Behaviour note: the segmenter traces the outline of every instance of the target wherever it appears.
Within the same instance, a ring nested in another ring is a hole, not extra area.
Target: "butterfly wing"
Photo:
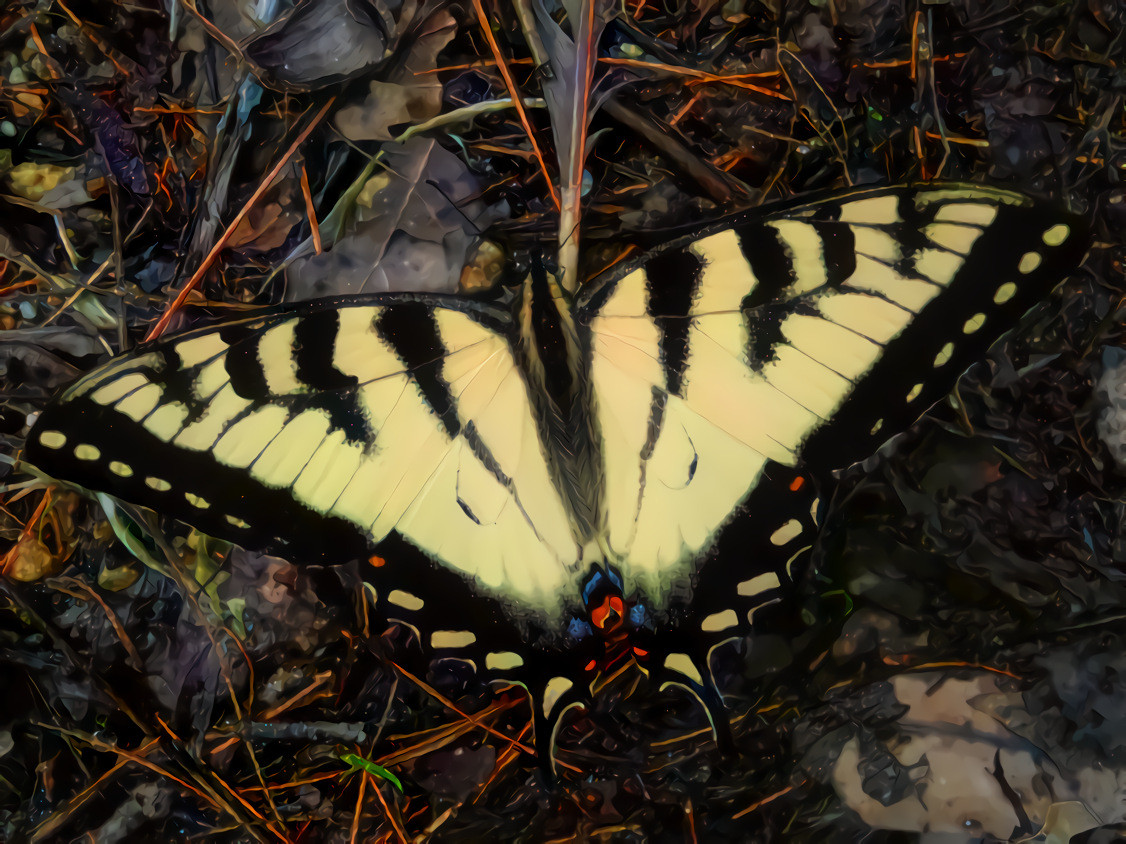
[[[613,560],[661,628],[677,627],[672,639],[692,643],[682,675],[706,673],[706,647],[749,628],[754,612],[786,579],[787,547],[809,531],[808,500],[798,495],[794,513],[775,512],[797,467],[831,470],[863,458],[951,389],[958,375],[1081,260],[1088,241],[1081,219],[1008,192],[964,186],[859,190],[721,228],[695,241],[659,252],[642,266],[597,287],[577,309],[580,322],[589,326],[591,382],[605,478],[604,536]],[[727,557],[714,565],[706,555],[728,530],[738,534],[749,517],[756,533],[722,543]]]
[[[24,458],[48,474],[149,507],[244,547],[272,552],[295,561],[328,563],[371,558],[364,577],[375,584],[381,615],[411,625],[432,654],[471,660],[486,679],[517,681],[531,692],[538,733],[549,735],[563,706],[581,698],[590,643],[569,638],[566,627],[579,596],[578,545],[551,476],[525,382],[510,347],[508,315],[457,300],[395,295],[320,302],[182,335],[115,359],[76,383],[42,414],[29,436]]]
[[[512,356],[503,316],[447,301],[386,297],[319,304],[189,333],[121,357],[84,377],[42,414],[28,440],[26,459],[47,473],[154,508],[235,543],[307,562],[337,562],[381,553],[382,545],[402,539],[424,552],[428,571],[451,570],[518,615],[529,613],[546,627],[563,616],[565,596],[573,595],[578,548],[546,462],[524,380]],[[420,585],[388,590],[385,598],[398,613],[422,608],[431,592],[416,565],[413,572],[394,571],[394,583]]]

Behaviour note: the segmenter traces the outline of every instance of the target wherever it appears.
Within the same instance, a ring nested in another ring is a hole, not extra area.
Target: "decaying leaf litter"
[[[1121,821],[1123,628],[1122,275],[1124,210],[1123,11],[1117,4],[798,2],[366,2],[130,4],[58,0],[9,4],[0,14],[0,362],[5,475],[0,520],[5,552],[0,615],[0,817],[7,840],[550,840],[894,840],[893,830],[969,822],[968,833],[1003,839],[1095,829],[1088,840],[1107,840]],[[1095,218],[1097,243],[1086,266],[916,428],[844,477],[806,583],[772,628],[716,655],[743,756],[717,756],[702,712],[685,694],[655,692],[631,669],[603,679],[594,710],[569,717],[559,739],[560,784],[548,791],[537,778],[524,697],[486,691],[462,665],[427,665],[407,632],[369,614],[358,569],[313,570],[231,548],[103,496],[96,505],[15,467],[28,417],[82,370],[142,340],[282,301],[387,289],[500,290],[518,280],[532,253],[556,254],[570,286],[688,227],[740,208],[825,188],[937,178],[989,181],[1066,199]],[[958,758],[976,759],[980,805],[942,794],[933,783]]]

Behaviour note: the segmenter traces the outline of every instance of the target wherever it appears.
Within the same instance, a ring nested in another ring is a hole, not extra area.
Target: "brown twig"
[[[101,607],[128,656],[130,665],[139,672],[143,666],[141,657],[117,616],[104,600],[88,583],[73,577],[60,577],[52,579],[51,585],[60,591],[80,599],[85,595],[92,599]],[[75,591],[64,588],[60,584],[73,585]]]
[[[176,297],[145,337],[145,341],[151,341],[161,336],[167,327],[173,315],[181,308],[191,292],[198,286],[216,259],[250,211],[272,185],[278,176],[304,142],[323,119],[335,101],[335,97],[330,97],[302,130],[267,174],[253,194],[227,226],[223,233],[179,292]]]

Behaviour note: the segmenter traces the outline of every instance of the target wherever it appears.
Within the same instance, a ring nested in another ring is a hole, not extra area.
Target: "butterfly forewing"
[[[1081,220],[1007,192],[973,188],[864,190],[720,229],[690,243],[660,252],[641,266],[599,286],[578,309],[580,323],[589,325],[590,378],[604,467],[606,539],[614,562],[655,609],[664,610],[672,594],[687,595],[696,564],[773,466],[825,469],[847,466],[908,425],[951,387],[959,374],[1081,259],[1087,241]],[[732,585],[748,571],[735,570]]]
[[[115,361],[77,383],[43,415],[28,443],[27,460],[52,474],[147,505],[242,545],[306,561],[339,561],[366,556],[395,533],[515,610],[554,617],[575,592],[578,546],[548,468],[526,386],[501,322],[487,324],[481,315],[435,301],[392,299],[333,302],[250,322],[194,332]]]

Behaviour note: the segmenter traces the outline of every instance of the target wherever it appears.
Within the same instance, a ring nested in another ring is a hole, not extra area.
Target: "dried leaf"
[[[2,567],[4,575],[14,580],[22,582],[32,582],[57,573],[62,569],[62,560],[56,557],[49,548],[34,535],[22,535],[4,558]]]
[[[351,140],[391,140],[400,133],[392,128],[425,121],[438,115],[442,106],[442,86],[438,76],[428,72],[435,66],[437,55],[452,39],[456,31],[455,21],[447,11],[438,11],[421,25],[421,30],[412,38],[408,53],[401,66],[384,79],[370,81],[368,94],[361,103],[341,109],[335,120],[337,128]]]
[[[309,91],[340,83],[371,72],[386,59],[395,23],[381,2],[369,4],[361,0],[312,0],[301,4],[244,45],[245,54],[257,65],[258,75],[266,86],[285,91]]]
[[[484,228],[497,212],[474,198],[480,190],[462,161],[434,141],[414,137],[403,144],[390,144],[384,148],[385,170],[371,177],[359,193],[357,223],[324,253],[295,261],[289,270],[289,296],[296,300],[320,296],[393,290],[454,291],[476,227]]]

